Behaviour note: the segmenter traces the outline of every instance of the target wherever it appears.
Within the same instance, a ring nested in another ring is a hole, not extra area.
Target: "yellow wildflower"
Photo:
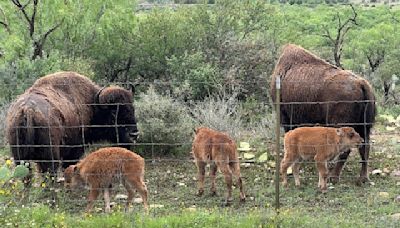
[[[7,159],[5,163],[6,163],[7,166],[11,166],[12,165],[12,161],[9,159]]]

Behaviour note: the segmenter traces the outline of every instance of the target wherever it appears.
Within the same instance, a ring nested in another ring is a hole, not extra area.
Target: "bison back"
[[[288,45],[283,51],[281,56],[276,65],[271,82],[271,97],[275,102],[275,82],[277,77],[280,77],[282,82],[281,95],[281,110],[282,124],[286,131],[302,125],[308,125],[321,124],[331,126],[342,124],[355,127],[358,132],[363,135],[369,135],[370,129],[375,120],[375,99],[372,88],[366,80],[345,70],[339,69],[298,46],[292,45]],[[365,125],[360,127],[360,123]]]

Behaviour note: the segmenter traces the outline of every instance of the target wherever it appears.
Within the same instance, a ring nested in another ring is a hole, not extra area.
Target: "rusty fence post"
[[[276,163],[275,168],[276,166],[275,181],[275,208],[277,212],[278,213],[279,213],[280,205],[280,192],[279,188],[280,182],[280,95],[281,83],[280,76],[276,77],[276,85],[275,83],[276,89],[276,97],[275,101],[276,109],[275,107],[276,113],[276,123],[275,130],[276,138],[275,145],[276,159]]]

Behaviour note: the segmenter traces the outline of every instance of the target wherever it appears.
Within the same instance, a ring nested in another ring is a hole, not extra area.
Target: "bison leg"
[[[216,164],[214,163],[216,162],[212,162],[210,166],[210,170],[211,186],[211,196],[215,196],[217,195],[216,192],[216,175],[218,168]]]
[[[359,148],[359,152],[361,157],[361,161],[362,165],[360,175],[359,183],[361,184],[369,181],[368,170],[368,163],[370,146],[365,144],[366,145],[361,145],[363,146]]]
[[[202,196],[204,192],[204,187],[205,173],[205,169],[206,163],[202,161],[196,161],[196,165],[198,169],[198,191],[197,195],[200,196]]]
[[[240,193],[240,201],[243,202],[245,201],[246,197],[244,192],[243,185],[240,172],[240,166],[239,161],[235,161],[231,163],[230,164],[231,170],[233,171],[233,175],[234,175],[237,181],[237,186],[239,187]]]
[[[135,187],[142,199],[144,207],[146,212],[148,211],[148,201],[147,203],[148,193],[147,188],[143,180],[143,178],[139,178],[138,176],[133,175],[128,177],[128,180],[131,185]]]
[[[287,187],[287,170],[293,163],[293,161],[289,161],[291,160],[289,158],[285,156],[285,158],[281,161],[280,168],[280,173],[282,177],[282,183],[284,187]]]
[[[106,213],[110,213],[111,212],[110,199],[110,190],[107,186],[105,189],[104,187],[104,193],[105,207],[105,211]]]
[[[343,166],[344,166],[347,159],[351,151],[352,150],[348,150],[340,154],[337,162],[335,167],[329,172],[329,176],[332,183],[338,183],[340,178],[340,176]]]
[[[226,199],[224,204],[228,206],[233,201],[232,196],[232,183],[233,185],[232,178],[232,172],[227,162],[225,161],[220,161],[216,163],[222,173],[224,174],[227,190]]]
[[[318,154],[315,159],[317,168],[319,173],[319,181],[318,186],[321,190],[322,192],[326,192],[327,188],[327,180],[329,171],[328,169],[327,162],[325,159],[318,157]]]
[[[86,212],[90,213],[93,207],[94,202],[97,198],[99,194],[99,188],[100,190],[99,186],[90,186],[90,191],[88,199],[88,204],[86,210]]]
[[[135,193],[134,189],[132,189],[133,185],[132,187],[126,180],[123,180],[122,183],[124,186],[128,193],[128,197],[126,203],[126,210],[130,210],[129,209],[131,205],[131,203]]]
[[[293,174],[295,181],[295,186],[299,187],[300,185],[300,179],[299,175],[300,169],[300,161],[296,161],[293,165],[292,168],[293,166]]]

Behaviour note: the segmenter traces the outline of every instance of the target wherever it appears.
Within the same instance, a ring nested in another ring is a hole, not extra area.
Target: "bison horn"
[[[99,97],[101,93],[106,87],[103,87],[96,93],[95,98],[95,103],[98,104],[100,103],[99,98]]]
[[[129,82],[129,87],[133,95],[134,93],[135,95],[135,88],[136,84],[130,83]]]

